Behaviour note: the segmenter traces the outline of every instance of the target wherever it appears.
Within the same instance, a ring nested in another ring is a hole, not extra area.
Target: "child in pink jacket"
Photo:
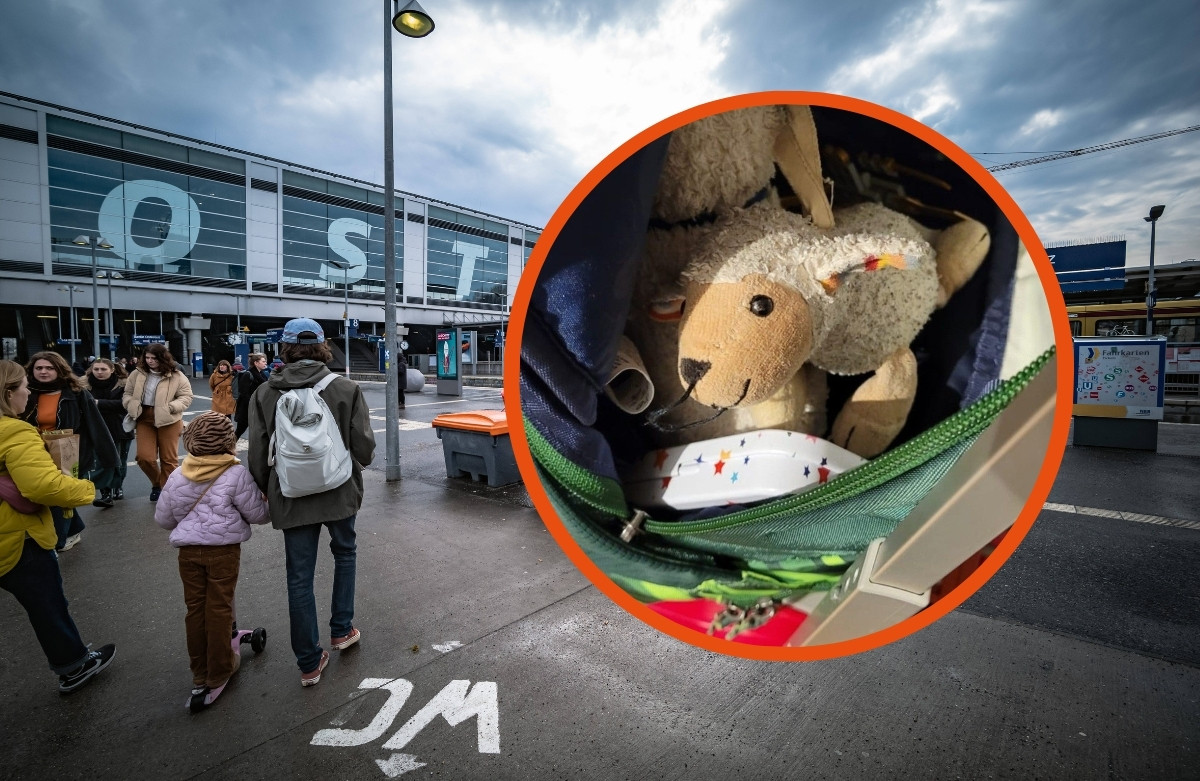
[[[251,537],[250,524],[264,524],[270,519],[266,502],[246,467],[236,458],[234,428],[228,417],[212,411],[197,416],[186,428],[182,440],[188,454],[181,467],[169,476],[156,508],[155,520],[161,527],[171,530],[170,541],[179,551],[179,567],[187,610],[185,623],[193,686],[187,705],[195,712],[214,703],[240,665],[239,641],[241,633],[234,632],[234,594],[240,567],[240,544]]]

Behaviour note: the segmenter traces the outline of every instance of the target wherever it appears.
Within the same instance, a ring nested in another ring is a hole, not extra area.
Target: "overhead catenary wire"
[[[1110,150],[1200,130],[1200,124],[1187,127],[1171,130],[1145,136],[1127,139],[1071,150],[1067,150],[1028,159],[988,167],[986,170],[994,173],[1093,153]]]

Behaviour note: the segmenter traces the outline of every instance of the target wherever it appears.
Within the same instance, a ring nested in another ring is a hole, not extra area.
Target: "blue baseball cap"
[[[324,342],[324,332],[320,325],[314,320],[307,318],[299,318],[288,321],[285,325],[280,341],[284,343],[303,344],[316,344]]]

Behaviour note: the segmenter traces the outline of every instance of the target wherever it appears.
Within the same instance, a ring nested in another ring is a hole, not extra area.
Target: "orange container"
[[[508,435],[509,430],[504,410],[479,410],[475,411],[442,414],[435,417],[432,422],[432,426],[488,434],[492,436]]]

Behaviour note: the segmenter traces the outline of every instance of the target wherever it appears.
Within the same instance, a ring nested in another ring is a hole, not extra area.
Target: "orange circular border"
[[[934,622],[961,604],[997,572],[1030,530],[1050,492],[1064,454],[1071,415],[1073,350],[1065,303],[1050,261],[1032,225],[996,179],[968,154],[936,131],[894,110],[851,97],[803,91],[768,91],[734,96],[699,105],[661,121],[639,133],[612,152],[574,187],[545,226],[518,284],[510,316],[504,367],[505,409],[509,421],[522,421],[519,384],[521,339],[532,293],[549,249],[573,212],[598,183],[631,155],[659,137],[696,120],[725,111],[770,104],[815,105],[866,115],[893,125],[930,144],[968,173],[992,198],[1013,225],[1035,264],[1051,312],[1058,362],[1057,393],[1054,420],[1046,455],[1031,493],[1013,526],[982,565],[947,595],[915,615],[885,629],[850,640],[807,647],[768,647],[727,641],[685,627],[659,614],[624,591],[589,559],[558,518],[538,478],[523,425],[510,425],[513,449],[524,483],[539,515],[564,552],[584,575],[613,601],[646,624],[685,643],[717,653],[751,659],[775,661],[805,661],[835,658],[872,650],[902,638]]]

